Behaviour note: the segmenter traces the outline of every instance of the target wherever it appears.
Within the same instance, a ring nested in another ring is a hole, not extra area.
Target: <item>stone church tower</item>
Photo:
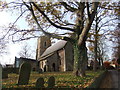
[[[41,55],[42,55],[45,50],[50,46],[51,46],[51,41],[49,37],[45,36],[41,36],[38,38],[37,45],[36,56],[36,60],[39,60]]]

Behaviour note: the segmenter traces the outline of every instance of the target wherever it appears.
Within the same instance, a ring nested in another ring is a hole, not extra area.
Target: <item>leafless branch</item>
[[[15,24],[20,18],[21,16],[22,18],[22,15],[28,10],[25,10],[25,11],[21,13],[13,23],[9,28],[5,35],[1,38],[0,39],[4,39],[9,33],[13,28]]]

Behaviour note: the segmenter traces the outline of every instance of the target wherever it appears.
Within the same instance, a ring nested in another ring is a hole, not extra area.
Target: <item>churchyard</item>
[[[86,71],[87,73],[86,72],[86,77],[77,77],[72,74],[74,73],[70,71],[68,72],[46,72],[40,73],[31,71],[31,67],[28,63],[24,63],[21,67],[19,71],[19,73],[8,73],[8,77],[3,79],[2,82],[2,88],[85,88],[89,86],[95,79],[97,77],[105,71],[99,71],[95,72],[91,71]]]

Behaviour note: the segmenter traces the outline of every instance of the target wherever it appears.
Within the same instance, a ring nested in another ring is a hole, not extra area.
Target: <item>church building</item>
[[[50,38],[49,38],[45,36],[42,36],[38,38],[38,43],[36,53],[36,55],[37,53],[36,58],[39,62],[39,68],[43,70],[44,72],[49,71],[49,72],[56,71],[72,71],[73,69],[74,60],[73,57],[73,48],[70,42],[64,41],[65,40],[60,40],[56,43],[52,45],[51,46],[51,42]]]

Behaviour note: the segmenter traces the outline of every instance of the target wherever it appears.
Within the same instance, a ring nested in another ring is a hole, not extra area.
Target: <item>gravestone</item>
[[[42,73],[43,72],[41,68],[39,70],[38,68],[38,73]]]
[[[3,68],[2,69],[2,79],[4,79],[8,78],[8,74],[9,72]]]
[[[55,85],[55,79],[52,75],[48,80],[47,84],[48,82],[48,88],[53,88]]]
[[[31,64],[27,62],[26,62],[22,64],[20,68],[19,74],[18,85],[27,85],[29,81],[31,69]]]
[[[0,63],[0,90],[2,89],[2,65]]]
[[[43,77],[42,79],[41,77],[37,79],[36,83],[35,87],[36,85],[36,88],[44,88],[44,82],[45,84]]]

